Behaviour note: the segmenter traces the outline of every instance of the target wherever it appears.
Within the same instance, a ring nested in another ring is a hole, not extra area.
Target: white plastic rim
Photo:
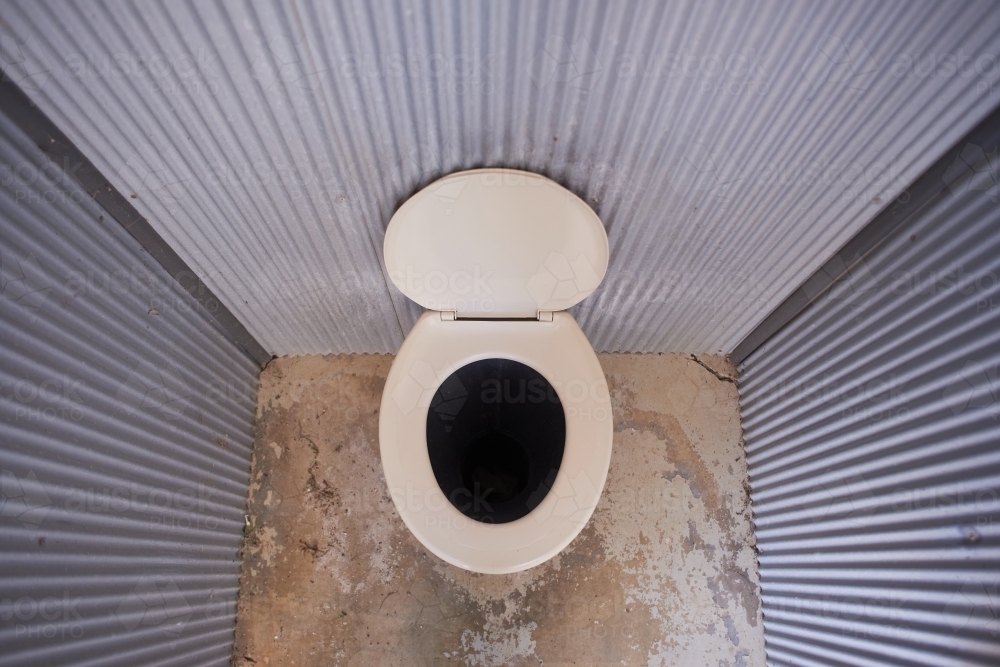
[[[612,448],[613,422],[606,379],[594,351],[571,314],[555,313],[552,322],[476,320],[443,321],[439,313],[427,312],[418,320],[393,362],[382,397],[379,427],[380,452],[386,481],[396,509],[411,532],[428,550],[451,564],[475,572],[493,574],[517,572],[541,564],[562,551],[583,529],[596,507],[608,473]],[[477,360],[505,357],[529,366],[545,377],[558,393],[566,417],[566,437],[563,459],[552,489],[535,510],[518,520],[502,524],[481,523],[465,516],[446,499],[433,474],[426,442],[426,423],[430,402],[440,383],[460,368]]]
[[[461,315],[501,318],[534,316],[539,310],[566,310],[593,292],[606,274],[609,255],[608,237],[598,217],[584,201],[552,180],[528,172],[506,169],[482,169],[454,173],[428,186],[407,200],[391,219],[384,238],[384,259],[391,281],[409,298],[428,309],[457,311]]]

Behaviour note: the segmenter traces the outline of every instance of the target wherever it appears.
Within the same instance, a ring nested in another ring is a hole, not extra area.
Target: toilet
[[[478,573],[501,574],[529,569],[557,555],[579,534],[595,510],[608,473],[613,439],[612,413],[606,380],[593,348],[571,314],[564,311],[588,296],[600,284],[609,263],[608,237],[598,217],[585,202],[555,182],[532,173],[505,169],[481,169],[454,173],[422,189],[403,204],[389,222],[384,241],[384,259],[389,278],[402,293],[425,309],[404,341],[392,365],[382,396],[379,427],[381,461],[391,498],[406,526],[428,550],[450,564]]]

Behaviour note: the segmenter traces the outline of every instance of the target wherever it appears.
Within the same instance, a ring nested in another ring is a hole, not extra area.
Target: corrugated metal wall
[[[454,169],[498,165],[539,171],[569,186],[594,206],[608,227],[613,257],[603,286],[574,311],[597,350],[728,352],[786,296],[997,103],[1000,12],[996,2],[729,3],[725,2],[349,2],[89,3],[24,1],[4,3],[0,26],[6,75],[15,78],[121,192],[135,194],[135,205],[268,350],[278,354],[395,351],[419,310],[387,284],[381,264],[382,232],[396,206],[419,186]]]
[[[66,175],[79,165],[55,165],[6,117],[0,116],[0,507],[0,665],[228,665],[231,651],[258,366],[197,311],[197,304],[132,237]]]
[[[846,273],[830,290],[747,358],[741,366],[740,394],[759,555],[768,662],[774,665],[1000,665],[1000,318],[1000,216],[997,150],[1000,127],[994,127],[989,144],[962,143],[937,186],[942,190],[921,213],[903,224],[864,257],[843,257]]]

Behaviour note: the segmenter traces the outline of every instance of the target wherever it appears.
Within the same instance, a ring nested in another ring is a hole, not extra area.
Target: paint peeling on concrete
[[[556,558],[527,572],[501,576],[476,575],[453,567],[428,554],[402,524],[388,497],[378,457],[378,407],[391,356],[303,357],[273,361],[262,375],[250,507],[252,528],[246,538],[234,660],[234,665],[529,665],[600,664],[645,665],[691,664],[762,665],[763,648],[754,554],[736,398],[732,367],[722,358],[661,355],[601,355],[615,409],[615,445],[608,482],[594,517],[578,538]]]
[[[482,631],[464,630],[461,639],[464,663],[472,667],[499,667],[510,663],[515,658],[525,658],[535,655],[536,642],[532,638],[532,631],[537,628],[537,623],[533,621],[513,628],[498,627],[488,622]]]
[[[260,559],[265,566],[273,566],[276,557],[284,547],[276,543],[277,532],[273,527],[267,526],[263,526],[255,535],[256,539],[249,548],[249,554]]]

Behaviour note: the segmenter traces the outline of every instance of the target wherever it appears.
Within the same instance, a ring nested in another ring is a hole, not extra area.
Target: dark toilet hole
[[[562,460],[565,442],[565,415],[557,393],[542,375],[527,365],[512,360],[493,358],[470,363],[449,376],[438,388],[432,400],[426,423],[426,437],[430,461],[438,484],[451,503],[466,516],[485,523],[505,523],[524,517],[538,506],[551,489]]]

